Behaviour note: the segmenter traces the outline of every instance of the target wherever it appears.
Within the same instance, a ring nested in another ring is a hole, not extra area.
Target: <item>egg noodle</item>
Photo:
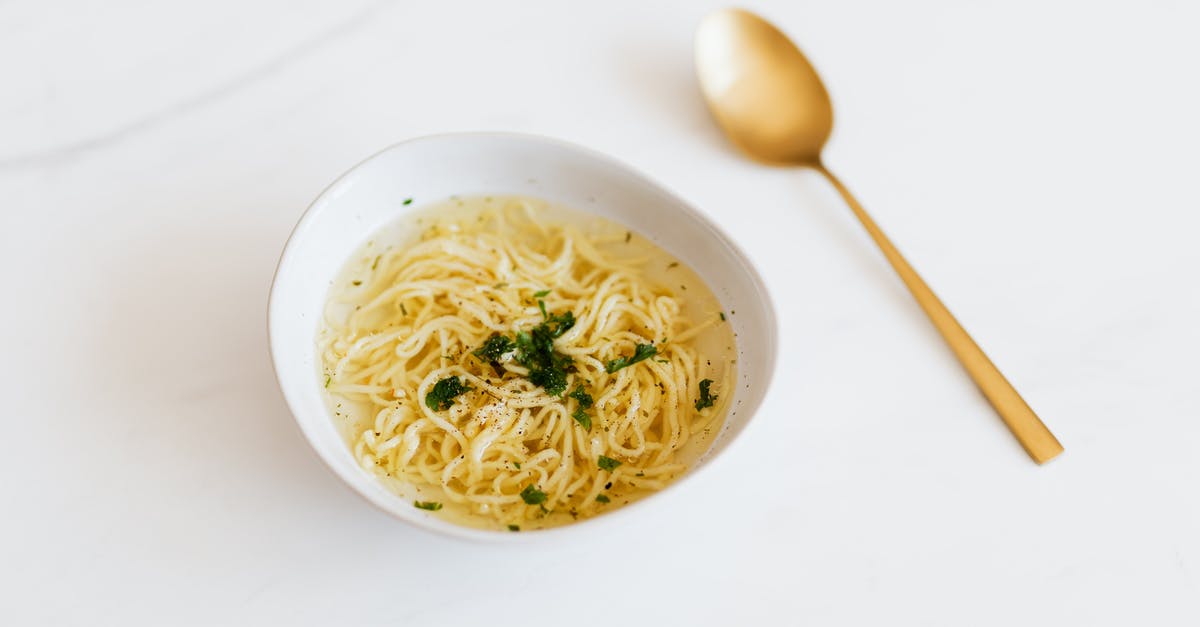
[[[646,258],[629,258],[627,232],[593,233],[573,224],[544,221],[530,203],[512,198],[495,208],[462,217],[435,218],[413,245],[390,247],[365,256],[355,280],[333,294],[318,341],[326,386],[332,397],[362,404],[375,419],[359,426],[351,447],[358,462],[379,476],[411,484],[437,499],[414,504],[430,511],[453,506],[495,527],[547,526],[554,516],[586,517],[663,487],[686,468],[676,452],[703,430],[717,428],[731,392],[732,365],[703,358],[693,344],[697,335],[725,318],[715,310],[699,321],[684,318],[682,296],[645,277]]]

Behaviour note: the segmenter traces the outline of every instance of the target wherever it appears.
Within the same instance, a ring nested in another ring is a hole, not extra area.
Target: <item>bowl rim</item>
[[[307,206],[288,235],[278,259],[268,292],[266,314],[268,351],[275,380],[295,424],[300,430],[307,445],[326,468],[355,493],[390,517],[445,537],[483,542],[525,543],[530,541],[556,539],[586,529],[596,530],[624,519],[633,510],[642,510],[648,502],[660,502],[665,494],[702,473],[706,474],[748,430],[769,396],[778,370],[778,343],[780,329],[773,299],[765,281],[749,255],[723,228],[673,190],[621,160],[594,149],[559,138],[531,133],[500,131],[464,131],[420,135],[390,144],[351,166],[320,191]],[[583,154],[590,159],[613,168],[658,190],[684,212],[710,230],[734,252],[752,279],[767,322],[768,355],[760,403],[738,431],[727,436],[724,449],[698,465],[690,466],[684,474],[653,494],[600,515],[557,526],[520,533],[470,527],[443,520],[430,524],[428,516],[408,516],[364,489],[360,482],[375,480],[365,473],[351,475],[334,464],[315,444],[316,436],[299,416],[305,404],[291,392],[281,375],[273,332],[273,324],[281,274],[296,251],[297,235],[305,230],[315,216],[314,210],[367,164],[393,151],[409,145],[451,139],[455,140],[472,138],[511,140],[540,143]]]

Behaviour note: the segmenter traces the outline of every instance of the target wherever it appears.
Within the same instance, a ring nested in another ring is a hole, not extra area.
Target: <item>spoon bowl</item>
[[[728,8],[709,15],[701,24],[696,34],[695,53],[700,85],[708,101],[721,106],[712,108],[714,116],[734,144],[755,160],[774,165],[805,165],[818,163],[821,151],[833,128],[833,113],[831,100],[816,70],[789,38],[767,21],[745,10]]]

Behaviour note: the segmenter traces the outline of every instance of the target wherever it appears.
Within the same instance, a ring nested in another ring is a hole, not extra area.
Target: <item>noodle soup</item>
[[[518,531],[549,527],[600,514],[663,488],[687,469],[707,448],[720,429],[735,382],[735,339],[718,300],[694,272],[652,243],[614,222],[526,197],[454,198],[409,215],[380,231],[352,256],[330,289],[324,321],[317,338],[327,403],[359,465],[418,507],[467,526]]]

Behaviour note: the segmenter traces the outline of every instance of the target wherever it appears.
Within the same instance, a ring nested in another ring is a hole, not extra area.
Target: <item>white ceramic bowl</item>
[[[556,140],[534,136],[498,133],[470,133],[428,136],[393,145],[356,166],[325,190],[302,216],[283,251],[271,289],[268,316],[270,348],[279,385],[299,425],[316,452],[337,475],[370,502],[398,518],[424,528],[460,537],[508,541],[548,535],[591,526],[656,507],[656,494],[605,514],[563,527],[521,534],[465,528],[413,507],[412,502],[389,491],[356,463],[348,446],[338,432],[324,402],[315,338],[330,284],[345,262],[376,230],[424,204],[456,195],[512,194],[534,196],[614,220],[643,235],[693,268],[721,301],[736,334],[739,384],[723,428],[705,456],[667,490],[689,479],[729,446],[759,408],[775,369],[777,328],[773,307],[758,273],[744,254],[719,227],[675,195],[626,166],[596,152]],[[405,198],[417,199],[409,207],[402,204]]]

